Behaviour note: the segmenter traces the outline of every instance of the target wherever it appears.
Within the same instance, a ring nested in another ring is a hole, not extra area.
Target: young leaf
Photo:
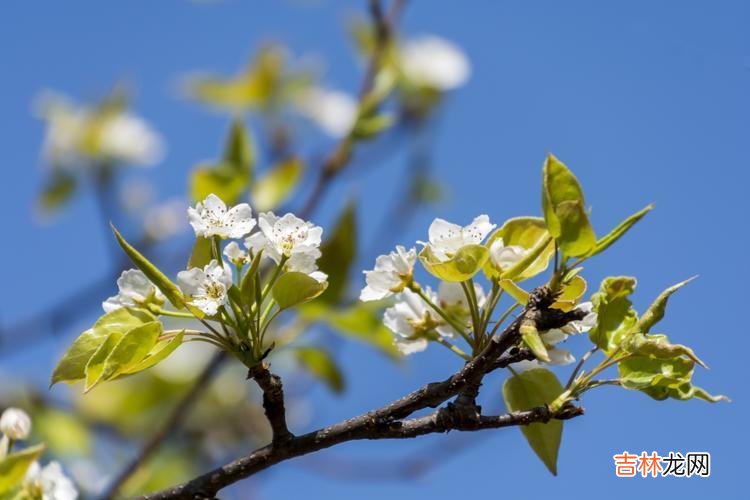
[[[653,326],[661,320],[664,316],[668,300],[671,295],[679,289],[694,279],[696,278],[693,277],[676,284],[668,288],[662,292],[648,308],[644,313],[636,325],[634,331],[644,333],[648,333]]]
[[[613,244],[650,211],[654,208],[654,204],[650,204],[643,209],[627,218],[609,233],[597,241],[595,245],[586,256],[588,258],[598,254],[605,250]]]
[[[564,256],[569,257],[575,257],[587,254],[596,245],[596,237],[585,210],[585,204],[583,192],[576,178],[566,166],[550,153],[546,159],[543,169],[542,203],[545,221],[549,232],[558,242]]]
[[[636,278],[620,276],[622,277],[609,277],[602,281],[599,291],[592,296],[593,311],[597,313],[597,324],[590,330],[589,335],[592,342],[606,352],[619,345],[626,335],[632,331],[639,317],[633,308],[629,297],[633,292],[636,285]]]
[[[537,359],[545,362],[549,362],[550,358],[544,343],[542,340],[540,335],[533,322],[521,324],[520,331],[523,341],[529,349],[533,352]]]
[[[542,272],[547,268],[554,251],[554,245],[548,232],[543,219],[536,217],[516,217],[508,220],[488,238],[485,246],[489,249],[497,239],[501,238],[504,246],[519,246],[529,251],[523,259],[511,267],[504,269],[497,267],[490,258],[485,265],[485,274],[491,279],[505,278],[520,281],[530,278]]]
[[[254,256],[253,260],[248,269],[243,276],[240,286],[240,294],[243,305],[247,308],[252,307],[256,300],[256,282],[259,278],[258,274],[262,257],[263,251],[262,249]]]
[[[184,296],[177,285],[171,282],[167,276],[162,273],[159,269],[141,254],[125,240],[112,224],[112,229],[120,245],[131,260],[146,276],[165,296],[173,305],[179,309],[183,309],[186,305]]]
[[[529,297],[529,293],[513,281],[508,279],[502,279],[498,281],[499,286],[518,302],[519,304],[524,305],[528,304]]]
[[[560,293],[555,302],[551,307],[565,311],[569,311],[575,307],[586,292],[587,286],[585,279],[578,275],[575,275],[562,285]]]
[[[62,381],[71,382],[85,378],[85,368],[90,359],[113,331],[123,333],[141,324],[155,320],[154,316],[148,312],[143,310],[126,308],[119,308],[104,315],[96,322],[92,328],[82,333],[73,343],[63,356],[53,373],[50,386]]]
[[[215,194],[228,204],[232,205],[238,202],[249,185],[249,179],[248,174],[237,170],[230,164],[222,163],[216,165],[200,165],[191,173],[189,190],[192,199],[196,201],[200,201],[206,198],[210,194]]]
[[[521,411],[548,404],[555,400],[563,391],[563,387],[551,371],[541,368],[535,368],[518,374],[506,380],[503,387],[503,396],[509,411]],[[561,420],[552,419],[546,423],[533,423],[519,427],[533,450],[553,475],[557,475],[557,460],[562,434],[563,424]]]
[[[212,255],[212,241],[210,238],[206,238],[202,236],[197,236],[193,246],[187,267],[187,269],[196,268],[203,268],[211,261]]]
[[[55,173],[50,180],[44,187],[38,199],[38,205],[44,213],[49,213],[59,208],[71,198],[75,191],[77,182],[75,177],[67,173]]]
[[[334,392],[339,393],[343,391],[345,384],[343,376],[339,368],[334,360],[328,352],[319,348],[306,346],[296,348],[295,352],[297,359],[301,366],[311,374],[323,382]]]
[[[426,270],[435,276],[445,281],[454,282],[466,281],[480,271],[486,262],[489,256],[489,250],[485,247],[481,245],[466,245],[458,250],[453,257],[445,261],[441,261],[438,257],[433,254],[429,246],[425,247],[419,254],[419,258]]]
[[[274,284],[272,290],[272,295],[279,307],[283,310],[312,300],[324,292],[327,286],[327,282],[321,283],[306,274],[299,272],[288,272],[281,275]]]
[[[251,191],[251,196],[255,206],[258,211],[264,211],[276,208],[280,203],[284,201],[296,186],[300,179],[303,169],[303,163],[299,158],[293,157],[282,162],[276,165],[253,185]]]
[[[21,486],[27,472],[32,463],[39,459],[45,448],[45,444],[39,444],[8,455],[4,458],[0,460],[0,498],[15,498],[10,495],[12,491]]]
[[[622,344],[623,349],[627,352],[635,354],[665,359],[684,356],[706,369],[707,367],[704,362],[697,357],[692,349],[686,346],[679,344],[673,344],[669,343],[668,336],[661,334],[654,334],[632,333]]]
[[[337,303],[345,292],[350,269],[356,257],[357,249],[357,235],[356,208],[353,203],[349,203],[341,214],[330,236],[323,244],[320,249],[322,255],[318,262],[321,271],[328,275],[328,289],[321,299],[329,303]]]
[[[105,363],[107,358],[124,334],[119,331],[112,331],[95,352],[86,365],[85,370],[85,382],[84,393],[88,392],[101,381],[103,376]]]
[[[249,184],[252,180],[252,172],[255,162],[255,149],[252,141],[243,122],[239,119],[235,119],[232,123],[223,156],[223,161],[234,168],[237,172],[243,174]]]
[[[165,359],[178,347],[182,344],[184,334],[184,330],[170,339],[160,341],[154,346],[146,357],[134,366],[129,367],[124,370],[123,374],[133,374],[145,370],[154,366]]]
[[[122,337],[114,347],[106,359],[102,376],[102,380],[109,380],[128,370],[142,361],[156,344],[158,339],[162,332],[162,324],[155,320],[154,322],[146,323],[130,330]]]

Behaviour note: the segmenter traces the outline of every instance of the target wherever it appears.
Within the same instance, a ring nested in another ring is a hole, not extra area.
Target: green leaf
[[[345,382],[342,374],[337,364],[328,352],[319,348],[306,346],[296,348],[295,353],[298,361],[303,368],[318,379],[325,383],[333,392],[339,393],[343,391],[345,386]]]
[[[648,356],[656,358],[668,359],[683,356],[700,365],[705,368],[708,368],[703,361],[699,359],[692,349],[686,346],[679,344],[671,344],[666,335],[660,334],[653,334],[649,335],[641,333],[634,333],[628,336],[622,344],[623,349],[629,353]]]
[[[597,241],[595,245],[586,256],[588,258],[600,253],[613,244],[648,213],[654,208],[654,204],[650,204],[643,209],[627,218],[609,233]]]
[[[283,310],[309,301],[314,299],[323,293],[327,287],[327,283],[321,283],[306,274],[299,272],[288,272],[281,275],[274,284],[272,288],[272,295],[279,307]]]
[[[571,278],[568,281],[562,284],[560,294],[552,305],[551,307],[566,311],[572,310],[579,302],[585,293],[587,288],[587,282],[579,275],[575,275]]]
[[[383,325],[381,317],[384,304],[377,302],[358,302],[344,310],[336,309],[320,301],[309,303],[300,309],[300,313],[306,320],[323,322],[344,336],[363,342],[373,346],[393,359],[399,359],[403,356],[394,345],[392,332]]]
[[[200,201],[206,198],[210,194],[215,194],[228,204],[233,205],[239,202],[246,190],[249,184],[249,174],[237,170],[231,164],[221,163],[217,165],[200,165],[191,173],[189,190],[191,197],[194,201]]]
[[[656,400],[663,400],[669,398],[685,401],[694,398],[714,403],[722,401],[731,401],[726,395],[712,395],[700,387],[695,386],[690,383],[685,383],[675,387],[668,387],[658,386],[645,388],[641,391]]]
[[[39,207],[46,213],[51,212],[59,208],[69,200],[75,192],[77,184],[75,177],[69,174],[60,172],[53,174],[49,182],[43,188],[38,200]]]
[[[0,498],[6,498],[6,494],[21,486],[27,472],[32,463],[39,459],[45,448],[44,443],[7,455],[4,459],[0,459]]]
[[[243,276],[240,286],[240,294],[243,306],[250,309],[256,300],[256,282],[259,277],[259,268],[263,253],[261,249],[254,257],[248,269]]]
[[[223,156],[223,161],[227,164],[232,166],[236,171],[244,176],[248,184],[252,181],[252,172],[255,162],[255,149],[252,141],[242,120],[235,118],[232,123]]]
[[[511,267],[504,269],[497,267],[490,258],[485,265],[485,273],[489,279],[499,279],[503,278],[521,281],[532,277],[544,271],[548,266],[550,259],[554,253],[554,244],[547,230],[543,219],[536,217],[516,217],[508,220],[490,236],[485,245],[489,249],[498,238],[502,239],[504,246],[521,246],[529,251],[523,259]]]
[[[528,302],[529,298],[529,293],[513,281],[508,279],[502,279],[498,281],[498,285],[520,304],[525,306]]]
[[[426,270],[440,279],[450,282],[457,282],[466,281],[480,271],[486,262],[489,256],[489,250],[485,247],[481,245],[466,245],[458,250],[453,257],[445,261],[441,261],[432,251],[430,247],[426,246],[419,254],[419,258]]]
[[[112,224],[112,229],[120,245],[131,260],[146,276],[165,296],[176,308],[183,309],[186,305],[185,298],[177,285],[170,281],[168,277],[164,274],[153,264],[126,241],[121,235],[116,228]]]
[[[94,431],[90,430],[77,413],[50,408],[36,408],[34,422],[34,433],[40,440],[44,441],[55,456],[66,455],[75,455],[80,456],[90,453],[92,448],[92,435]]]
[[[330,236],[323,244],[320,249],[322,255],[318,262],[320,270],[328,275],[328,289],[321,299],[329,303],[338,303],[346,290],[351,267],[356,257],[357,251],[357,235],[356,208],[353,203],[349,203],[340,215]]]
[[[85,368],[90,359],[112,332],[118,332],[123,334],[129,330],[141,324],[155,320],[154,316],[148,312],[143,310],[126,308],[119,308],[104,315],[96,322],[92,328],[82,333],[73,343],[63,356],[54,371],[50,386],[62,381],[71,382],[85,378]]]
[[[103,343],[98,348],[89,360],[85,368],[85,382],[84,393],[87,393],[101,381],[103,377],[106,360],[109,355],[117,344],[125,334],[119,331],[113,331],[107,337]]]
[[[596,237],[585,210],[585,204],[583,192],[576,178],[568,168],[550,153],[545,161],[543,172],[542,205],[547,228],[550,233],[557,241],[565,257],[575,257],[587,254],[596,244]]]
[[[608,277],[602,281],[599,291],[592,296],[593,311],[597,313],[597,324],[590,330],[589,335],[592,342],[606,352],[619,345],[626,335],[633,331],[638,319],[638,315],[632,307],[632,303],[629,298],[636,286],[635,278],[623,276],[619,277]]]
[[[522,411],[549,404],[553,401],[563,392],[563,388],[557,378],[551,371],[541,368],[536,368],[518,374],[506,380],[503,387],[503,396],[509,411]],[[548,423],[533,423],[519,427],[533,450],[553,475],[557,475],[557,461],[563,427],[563,421],[552,418]]]
[[[693,277],[676,284],[668,288],[662,292],[648,308],[644,313],[633,330],[643,333],[648,333],[653,326],[661,320],[664,316],[668,300],[671,295],[679,289],[694,279],[696,278]]]
[[[693,373],[694,361],[681,357],[676,357],[668,359],[662,359],[645,356],[632,356],[621,361],[618,365],[621,385],[626,388],[638,390],[653,386],[670,387],[676,387],[690,381]]]
[[[184,330],[170,339],[159,341],[151,350],[146,357],[136,364],[127,368],[122,374],[134,374],[152,367],[164,360],[178,347],[182,344],[184,335]]]
[[[521,325],[520,330],[523,341],[529,349],[533,352],[537,359],[546,362],[550,361],[549,355],[538,331],[533,322],[526,322]]]
[[[202,268],[209,264],[212,258],[212,241],[210,238],[206,238],[202,236],[197,236],[188,262],[187,269],[196,268]]]
[[[395,121],[393,116],[388,113],[379,113],[381,114],[376,114],[359,117],[354,126],[351,133],[353,139],[358,140],[369,140],[374,138],[386,130],[392,127]]]
[[[156,344],[163,330],[160,322],[156,321],[141,325],[132,329],[125,334],[114,347],[106,359],[104,369],[102,376],[102,380],[109,380],[116,377],[144,360],[151,350]]]
[[[272,210],[282,203],[291,193],[300,180],[303,169],[303,162],[298,158],[294,157],[283,161],[272,168],[252,186],[251,193],[252,199],[256,209],[260,211]]]

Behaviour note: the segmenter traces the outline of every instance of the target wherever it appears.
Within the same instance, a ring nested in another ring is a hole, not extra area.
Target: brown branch
[[[284,395],[282,382],[280,377],[270,372],[265,362],[249,370],[247,379],[254,379],[263,392],[263,405],[266,416],[272,428],[272,444],[277,445],[281,444],[294,437],[288,429],[286,421],[286,414],[284,404]]]
[[[302,436],[290,438],[282,444],[273,443],[233,462],[178,486],[143,498],[212,498],[222,488],[287,459],[307,454],[347,441],[367,439],[404,439],[431,433],[455,430],[470,431],[547,421],[551,418],[570,418],[582,414],[581,408],[567,407],[552,415],[546,406],[499,416],[482,416],[476,407],[450,403],[427,416],[404,420],[415,412],[428,407],[438,407],[468,388],[473,394],[473,388],[480,385],[484,376],[501,365],[526,354],[520,349],[513,354],[504,354],[520,341],[520,325],[531,320],[540,329],[559,328],[580,316],[579,311],[564,312],[550,308],[556,297],[547,287],[539,287],[532,292],[527,305],[518,317],[498,336],[493,338],[476,357],[469,361],[456,373],[442,382],[428,384],[396,401],[377,409]]]

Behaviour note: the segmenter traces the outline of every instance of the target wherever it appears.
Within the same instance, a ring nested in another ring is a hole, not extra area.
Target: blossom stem
[[[453,344],[449,342],[443,338],[438,334],[437,334],[431,339],[446,347],[453,352],[465,360],[468,361],[472,359],[472,357]]]
[[[460,283],[465,293],[470,310],[475,341],[473,344],[474,349],[481,344],[481,337],[482,335],[476,296],[473,280],[470,279]]]
[[[495,325],[489,335],[489,338],[493,338],[499,328],[508,317],[520,304],[516,302],[516,303],[509,307],[497,321]]]
[[[184,313],[176,311],[172,311],[161,309],[154,311],[159,315],[179,318],[194,319],[193,315],[189,313]]]
[[[473,347],[473,339],[466,333],[465,328],[463,328],[453,319],[445,313],[442,309],[432,302],[432,301],[423,291],[419,286],[412,286],[411,289],[421,297],[428,305],[431,308],[444,320],[451,326],[453,327],[456,332],[460,334],[469,345]]]

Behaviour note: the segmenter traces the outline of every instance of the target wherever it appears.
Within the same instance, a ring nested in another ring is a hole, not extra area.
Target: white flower
[[[327,281],[328,275],[318,270],[317,259],[321,256],[321,252],[317,247],[311,246],[299,246],[294,253],[287,257],[284,266],[285,271],[305,273],[320,283]],[[256,254],[261,250],[265,251],[264,255],[269,255],[275,262],[281,262],[275,258],[279,255],[276,249],[268,240],[263,232],[256,232],[247,238],[245,241],[246,246]]]
[[[508,269],[525,257],[529,252],[529,250],[519,245],[505,245],[502,237],[499,237],[494,240],[490,246],[490,259],[497,267],[503,270]]]
[[[29,468],[26,474],[24,486],[33,490],[41,495],[41,500],[76,500],[79,495],[73,483],[63,472],[62,468],[58,462],[52,461],[42,468],[38,462],[33,462]]]
[[[464,84],[469,78],[471,71],[468,59],[458,46],[447,40],[436,36],[423,36],[405,42],[401,48],[400,54],[401,68],[407,79],[415,84],[427,86],[442,91],[454,89]]]
[[[121,113],[104,120],[100,130],[99,146],[103,155],[113,160],[131,164],[147,166],[157,164],[162,160],[164,153],[164,146],[161,137],[142,119],[130,113]]]
[[[416,259],[416,251],[413,247],[407,251],[403,246],[397,246],[395,250],[386,255],[381,255],[377,257],[374,269],[369,271],[364,271],[366,282],[366,286],[361,290],[360,301],[370,301],[383,299],[401,291],[412,281],[413,269]]]
[[[238,266],[241,266],[249,263],[249,257],[247,253],[238,246],[240,245],[233,241],[226,245],[223,253],[232,263]]]
[[[462,227],[444,220],[440,218],[436,218],[432,223],[428,231],[429,243],[423,242],[418,242],[430,248],[434,255],[443,261],[450,259],[459,249],[465,246],[473,244],[480,244],[484,239],[497,225],[491,224],[487,215],[480,215],[473,220],[469,225]]]
[[[153,303],[157,305],[163,304],[165,298],[161,291],[152,284],[142,271],[136,269],[130,269],[122,272],[117,281],[118,294],[107,299],[102,305],[105,312],[110,312],[123,307],[137,307],[149,303]]]
[[[571,334],[580,334],[588,331],[596,325],[597,319],[597,313],[593,311],[593,304],[590,302],[584,302],[577,305],[575,309],[582,311],[587,314],[580,320],[571,321],[561,329],[564,333]]]
[[[187,228],[184,217],[184,201],[177,199],[171,199],[148,209],[143,219],[143,226],[146,236],[154,240],[164,240],[179,233]]]
[[[357,101],[349,95],[342,92],[315,87],[302,92],[295,101],[299,112],[314,122],[327,134],[335,138],[343,137],[351,131],[356,118],[358,107]]]
[[[438,293],[437,297],[438,303],[443,309],[450,310],[459,310],[464,311],[467,315],[470,312],[468,302],[461,283],[455,282],[440,282],[438,289]],[[486,296],[484,291],[479,283],[474,283],[475,294],[477,298],[478,306],[481,310],[486,301]]]
[[[203,202],[199,202],[195,208],[189,206],[188,211],[189,221],[194,230],[196,235],[205,237],[218,236],[222,238],[241,238],[252,230],[257,223],[252,217],[251,207],[246,203],[239,204],[228,210],[226,205],[216,194],[209,194]]]
[[[21,440],[26,439],[31,431],[31,420],[28,414],[24,411],[18,408],[10,407],[5,410],[0,417],[0,432],[12,440]]]
[[[260,213],[258,223],[260,230],[246,238],[245,245],[251,250],[256,253],[262,249],[265,255],[271,258],[278,264],[283,256],[290,258],[298,254],[307,254],[314,255],[316,260],[320,255],[318,248],[321,244],[322,228],[288,213],[281,217],[276,216],[273,212]]]
[[[453,333],[439,316],[431,310],[426,302],[417,294],[407,289],[398,295],[396,303],[385,311],[383,318],[383,324],[396,334],[395,341],[396,347],[404,354],[410,354],[424,350],[428,343],[428,337],[433,331],[441,335],[451,337]],[[423,291],[434,303],[437,298],[435,294],[429,287]]]
[[[216,314],[220,306],[226,304],[228,291],[232,284],[232,272],[223,262],[219,263],[214,259],[202,269],[194,268],[178,273],[177,280],[180,287],[191,299],[192,304],[209,316]]]

